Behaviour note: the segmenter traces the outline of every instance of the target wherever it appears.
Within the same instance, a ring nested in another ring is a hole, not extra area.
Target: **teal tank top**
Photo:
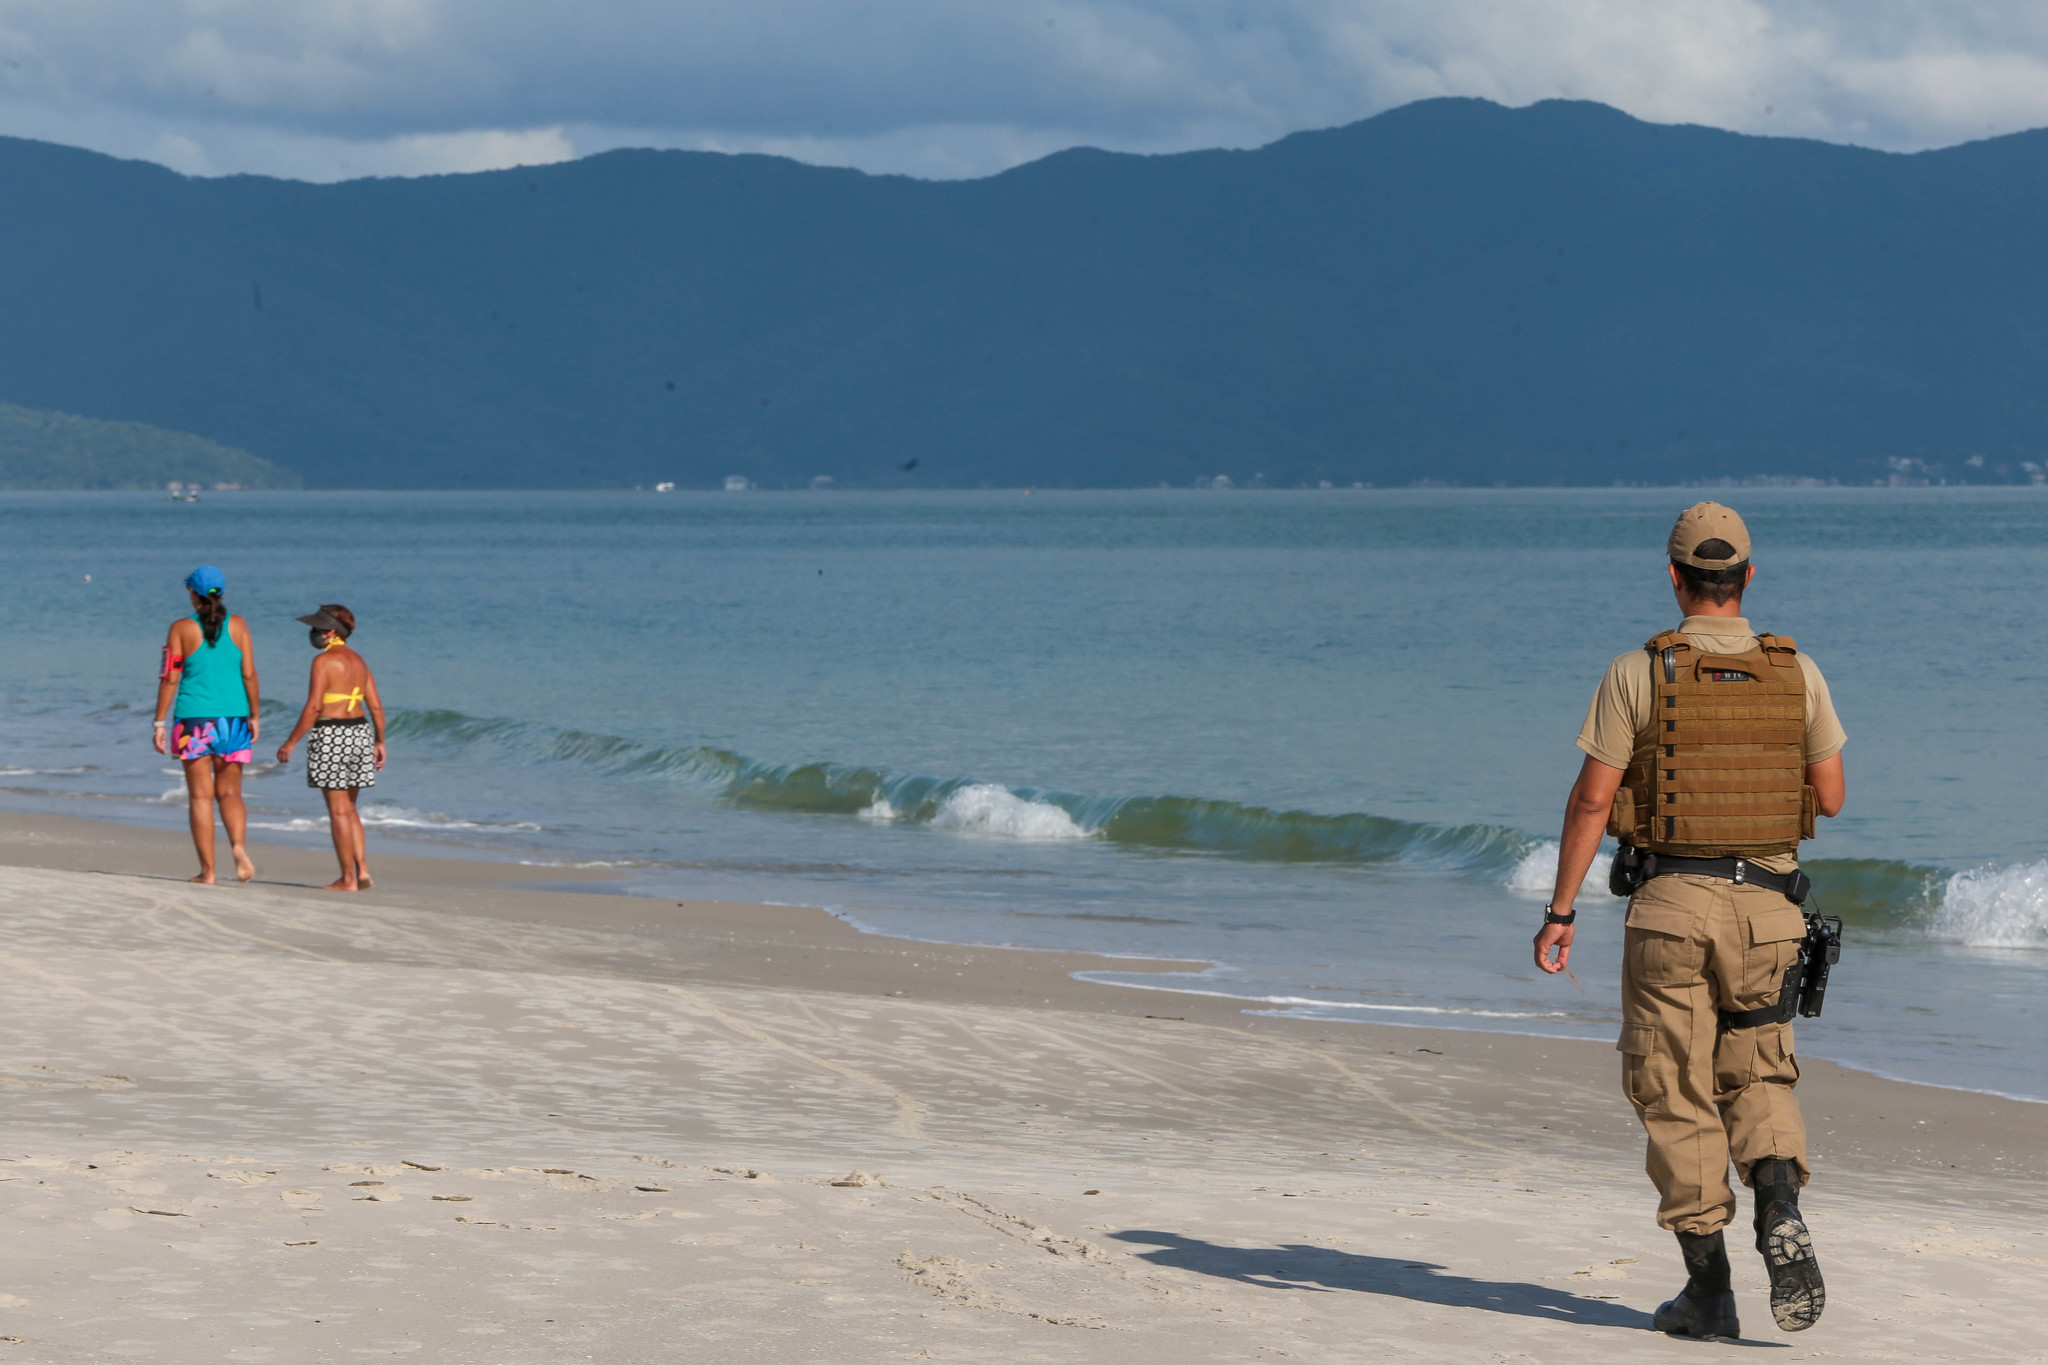
[[[242,650],[232,637],[228,622],[224,620],[218,639],[209,645],[203,642],[200,648],[184,661],[175,707],[174,719],[248,718],[249,712],[247,692],[241,674]]]

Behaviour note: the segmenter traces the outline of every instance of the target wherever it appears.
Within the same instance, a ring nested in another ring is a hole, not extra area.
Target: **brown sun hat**
[[[1751,542],[1743,519],[1730,508],[1716,502],[1700,502],[1687,509],[1677,519],[1668,541],[1668,555],[1674,562],[1705,570],[1727,569],[1750,560]],[[1719,541],[1732,548],[1732,555],[1700,556],[1699,549],[1709,541]]]

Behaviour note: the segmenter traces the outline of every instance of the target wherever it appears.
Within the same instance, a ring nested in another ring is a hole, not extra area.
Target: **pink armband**
[[[160,681],[166,681],[171,679],[173,675],[181,670],[184,658],[171,656],[168,644],[163,648],[160,675]]]

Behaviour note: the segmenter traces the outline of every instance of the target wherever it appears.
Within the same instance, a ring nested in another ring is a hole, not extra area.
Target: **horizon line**
[[[816,161],[783,152],[742,151],[626,143],[572,156],[475,169],[353,176],[324,180],[246,171],[207,173],[184,172],[151,157],[119,155],[80,144],[0,132],[0,140],[56,149],[124,164],[149,166],[186,181],[213,182],[241,179],[318,187],[476,177],[548,170],[624,154],[766,160],[880,180],[906,180],[924,184],[970,184],[993,180],[1075,153],[1145,160],[1217,155],[1253,155],[1295,139],[1343,132],[1431,105],[1483,106],[1509,114],[1525,114],[1551,106],[1570,106],[1601,111],[1642,127],[1710,133],[1752,141],[1803,143],[1900,159],[1926,156],[2048,132],[2048,125],[1995,133],[1930,147],[1901,150],[1798,134],[1755,133],[1691,121],[1665,122],[1642,117],[1602,101],[1553,95],[1516,106],[1482,96],[1444,95],[1415,99],[1345,123],[1296,129],[1252,146],[1215,145],[1164,151],[1134,151],[1080,141],[985,174],[952,177],[919,175],[898,171],[873,171],[833,161]],[[436,137],[483,133],[560,131],[562,124],[522,129],[464,129],[396,135]]]

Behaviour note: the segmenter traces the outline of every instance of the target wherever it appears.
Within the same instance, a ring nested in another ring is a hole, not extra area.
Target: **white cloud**
[[[322,181],[378,176],[407,176],[460,173],[557,162],[615,145],[653,145],[646,139],[595,139],[586,147],[560,126],[519,129],[483,129],[401,134],[384,138],[354,139],[299,132],[253,123],[200,123],[152,118],[102,106],[58,109],[0,97],[0,133],[93,148],[117,156],[152,161],[188,175],[257,174]]]
[[[2048,123],[2048,6],[2026,0],[1508,0],[684,0],[0,0],[0,130],[147,157],[193,172],[251,170],[318,178],[520,164],[629,144],[777,151],[815,161],[942,176],[986,173],[1076,142],[1137,150],[1256,145],[1293,130],[1342,123],[1427,95],[1479,95],[1515,105],[1554,96],[1600,99],[1643,117],[1909,149]]]
[[[520,130],[478,130],[450,133],[405,134],[378,145],[374,156],[382,168],[378,174],[407,175],[467,172],[560,162],[574,158],[579,153],[560,127]]]

